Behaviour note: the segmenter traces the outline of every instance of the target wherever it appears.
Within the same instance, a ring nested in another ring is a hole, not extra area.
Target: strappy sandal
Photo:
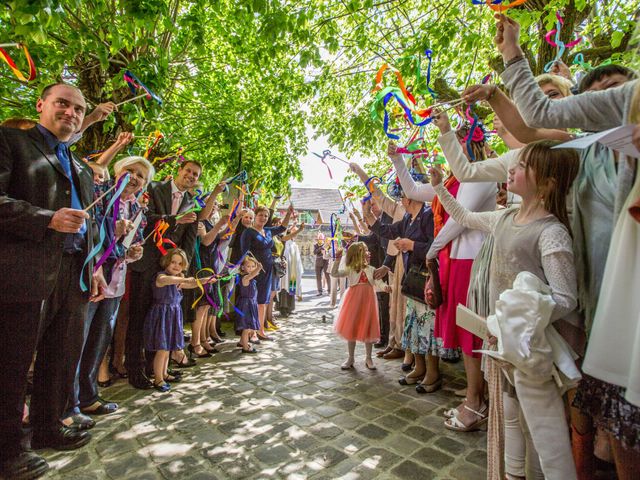
[[[458,416],[460,412],[458,408],[456,407],[446,410],[443,414],[446,419],[456,417]],[[468,399],[464,398],[464,402],[465,401]]]
[[[445,428],[453,431],[464,432],[468,432],[485,429],[488,421],[488,416],[485,412],[489,409],[486,404],[481,411],[477,411],[465,405],[462,407],[474,414],[479,418],[476,421],[466,426],[457,416],[448,419],[444,422]]]

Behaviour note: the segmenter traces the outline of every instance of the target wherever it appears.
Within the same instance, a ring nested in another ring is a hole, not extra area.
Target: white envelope
[[[486,320],[484,317],[478,315],[474,312],[461,304],[458,304],[456,314],[456,324],[460,327],[483,339],[487,338],[489,333]]]
[[[636,158],[640,158],[640,152],[631,141],[633,131],[636,125],[626,125],[590,135],[580,137],[553,147],[553,149],[563,148],[584,149],[597,142],[607,147],[620,152],[628,156]]]

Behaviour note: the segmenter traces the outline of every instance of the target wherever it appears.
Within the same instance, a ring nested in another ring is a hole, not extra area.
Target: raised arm
[[[504,155],[496,158],[491,158],[477,162],[470,162],[466,156],[456,134],[451,128],[448,116],[444,113],[440,113],[434,117],[434,124],[439,128],[441,135],[438,140],[444,155],[455,177],[461,182],[483,182],[487,181],[504,182],[507,180],[509,167],[515,160],[519,154],[519,150],[511,150]]]
[[[223,215],[213,227],[212,229],[207,232],[201,237],[201,241],[204,246],[208,246],[212,244],[218,235],[223,229],[226,225],[229,219],[229,215]]]
[[[495,198],[497,191],[496,183],[462,183],[459,188],[457,198],[458,203],[470,212],[476,212],[486,202],[489,197]],[[464,232],[467,228],[457,223],[451,216],[435,238],[426,256],[427,259],[433,259],[437,257],[440,250]]]
[[[131,141],[133,137],[132,132],[121,132],[118,136],[115,142],[110,145],[98,158],[95,163],[103,167],[107,167],[119,152],[125,148]]]
[[[305,223],[302,223],[299,227],[295,228],[289,233],[283,236],[282,239],[283,242],[293,239],[301,232],[303,231],[305,227]]]
[[[529,126],[522,117],[515,103],[501,90],[495,85],[490,86],[482,85],[490,90],[488,101],[491,107],[500,118],[509,119],[505,127],[519,142],[527,144],[539,140],[550,140],[567,141],[573,138],[571,134],[564,130],[543,128],[534,128]]]
[[[198,220],[204,220],[209,218],[215,206],[215,202],[217,198],[224,190],[226,186],[226,182],[222,182],[216,185],[213,191],[208,197],[206,201],[203,209],[198,212]]]
[[[294,209],[293,204],[290,204],[288,208],[287,212],[284,218],[281,223],[282,227],[287,227],[291,218],[292,218],[294,211]]]
[[[413,200],[425,202],[431,202],[435,196],[435,192],[433,188],[430,184],[419,184],[414,181],[401,155],[397,153],[397,147],[393,142],[389,142],[388,147],[388,155],[393,164],[405,195],[410,199]]]
[[[637,81],[628,82],[621,87],[597,92],[589,92],[557,100],[549,100],[538,86],[527,61],[519,44],[519,24],[505,15],[500,14],[495,42],[503,57],[506,67],[501,76],[526,123],[532,127],[563,128],[578,128],[589,131],[601,131],[617,127],[625,123],[628,113],[625,106],[630,104]],[[475,94],[476,89],[470,87],[462,94],[465,101],[472,102],[483,98]]]
[[[436,168],[431,168],[430,171],[432,184],[442,204],[447,212],[454,221],[464,227],[492,233],[499,218],[504,214],[505,210],[488,212],[471,212],[461,206],[442,184],[442,174],[440,170]]]
[[[397,209],[400,208],[398,203],[397,203],[383,193],[375,183],[371,183],[370,187],[372,191],[372,195],[379,203],[381,209],[391,217],[394,218],[396,214]],[[357,164],[352,162],[350,165],[350,169],[356,173],[363,183],[366,183],[370,178],[364,170]]]

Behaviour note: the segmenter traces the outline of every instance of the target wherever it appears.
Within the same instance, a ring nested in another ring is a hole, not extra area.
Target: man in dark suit
[[[3,378],[0,390],[0,475],[9,478],[36,478],[48,469],[46,461],[31,451],[23,451],[21,421],[29,366],[37,350],[30,420],[33,431],[32,448],[77,449],[90,440],[90,434],[63,427],[60,421],[70,394],[83,343],[83,325],[89,298],[79,287],[86,254],[93,246],[95,228],[83,208],[93,200],[93,178],[91,170],[71,154],[66,143],[82,123],[86,108],[82,93],[72,85],[56,84],[45,88],[36,106],[40,116],[39,124],[28,131],[0,127],[0,243],[2,247],[0,258],[0,349],[3,355]],[[84,281],[91,286],[92,300],[99,300],[104,282],[100,271],[94,276],[92,262],[84,270]]]
[[[177,217],[194,206],[194,200],[188,190],[197,182],[202,170],[201,165],[194,161],[187,161],[180,165],[176,178],[165,182],[153,182],[148,189],[149,201],[147,216],[147,235],[152,231],[157,221],[164,220],[170,225],[164,237],[169,239],[186,252],[190,261],[193,255],[197,233],[197,215],[193,212]],[[134,295],[131,299],[125,349],[125,362],[130,384],[138,389],[148,389],[154,387],[145,373],[146,362],[143,352],[144,322],[146,314],[152,303],[152,285],[156,274],[160,269],[159,261],[161,256],[160,250],[153,245],[149,245],[140,261],[131,264],[132,278],[132,291]],[[162,383],[164,379],[156,379],[157,383]]]

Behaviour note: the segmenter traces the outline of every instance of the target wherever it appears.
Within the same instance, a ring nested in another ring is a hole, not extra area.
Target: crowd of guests
[[[196,365],[197,359],[211,357],[225,335],[218,322],[223,317],[233,320],[242,353],[257,353],[255,345],[274,339],[267,334],[279,328],[271,315],[278,292],[283,311],[290,313],[301,294],[302,263],[295,238],[305,224],[295,225],[296,212],[291,205],[282,220],[268,207],[245,208],[244,193],[223,208],[218,202],[228,186],[222,181],[207,195],[199,191],[202,166],[192,159],[179,163],[175,175],[154,183],[155,167],[145,156],[116,156],[134,139],[130,133],[121,133],[113,144],[96,158],[78,160],[70,148],[91,124],[105,119],[116,108],[113,103],[102,104],[85,117],[86,103],[80,89],[61,82],[44,88],[36,106],[40,120],[7,119],[0,128],[0,214],[4,249],[0,333],[2,349],[7,356],[7,373],[0,395],[0,478],[35,478],[47,472],[48,464],[34,450],[45,448],[71,451],[89,443],[98,416],[115,413],[119,405],[101,397],[99,388],[109,386],[117,377],[125,378],[134,388],[167,392],[181,380],[183,369]],[[191,333],[185,346],[184,321],[191,321]]]
[[[353,369],[356,341],[365,343],[365,367],[373,369],[372,346],[381,348],[376,355],[385,360],[402,359],[400,385],[416,385],[416,393],[429,394],[442,388],[441,362],[462,359],[467,382],[460,404],[443,412],[443,428],[463,433],[487,428],[488,479],[595,479],[600,460],[612,463],[620,480],[640,477],[640,391],[638,329],[640,305],[631,292],[640,279],[638,256],[640,185],[636,158],[594,143],[582,150],[555,147],[580,135],[640,122],[640,88],[635,70],[613,63],[593,69],[576,82],[567,66],[558,61],[551,72],[535,78],[518,43],[519,24],[500,14],[496,44],[505,61],[504,90],[496,85],[474,85],[461,94],[467,105],[485,100],[495,112],[494,128],[509,150],[501,156],[490,150],[485,127],[473,128],[471,120],[452,128],[446,110],[434,111],[433,123],[440,131],[438,142],[449,167],[446,176],[436,164],[425,173],[421,160],[401,155],[392,142],[387,149],[396,174],[385,194],[374,178],[353,162],[350,166],[370,192],[354,219],[358,241],[342,243],[332,264],[326,239],[319,237],[315,248],[318,295],[323,294],[323,277],[348,278],[349,285],[333,328],[348,344],[348,356],[341,369]],[[637,125],[630,140],[640,147],[640,129]]]
[[[348,344],[343,370],[356,369],[355,342],[365,343],[365,368],[375,369],[373,348],[382,360],[402,359],[400,385],[414,385],[417,394],[429,394],[443,388],[440,362],[462,359],[467,382],[460,404],[443,412],[443,428],[462,433],[487,428],[488,479],[595,479],[597,458],[613,463],[620,480],[640,476],[639,301],[630,293],[639,280],[637,244],[640,216],[640,180],[635,159],[595,143],[581,151],[553,147],[576,136],[573,129],[595,132],[626,124],[640,124],[640,85],[633,70],[617,64],[597,67],[575,84],[568,70],[558,63],[552,73],[534,78],[518,42],[519,24],[500,15],[496,43],[506,64],[501,76],[507,92],[494,85],[471,85],[461,96],[469,104],[486,100],[496,113],[495,128],[510,151],[498,156],[488,147],[486,129],[465,123],[453,129],[445,111],[435,112],[433,122],[440,132],[438,140],[450,170],[446,175],[436,166],[425,172],[421,162],[404,158],[392,142],[387,149],[398,179],[385,191],[356,163],[350,165],[370,192],[352,218],[356,230],[338,240],[318,235],[314,251],[318,295],[331,293],[333,306],[341,305],[333,328]],[[101,104],[88,116],[82,92],[67,83],[45,87],[36,105],[40,121],[10,119],[0,129],[0,215],[3,275],[0,281],[0,342],[5,360],[5,376],[0,394],[0,476],[19,479],[37,478],[49,468],[34,449],[74,450],[89,443],[96,416],[117,412],[118,405],[101,397],[99,389],[118,375],[139,389],[167,392],[182,379],[182,371],[214,353],[223,336],[218,319],[231,315],[242,353],[256,354],[256,345],[273,340],[275,296],[288,313],[301,293],[302,266],[295,238],[305,224],[290,226],[297,214],[291,205],[282,219],[274,216],[273,207],[244,208],[243,194],[224,209],[218,202],[227,185],[222,181],[206,198],[196,191],[203,167],[195,160],[182,161],[173,177],[154,183],[155,166],[141,155],[115,159],[133,138],[125,132],[98,158],[84,163],[70,149],[88,126],[107,117],[116,105]],[[488,330],[488,334],[459,325],[461,305]],[[191,320],[191,334],[185,346],[184,321]],[[640,145],[639,126],[632,139]]]

